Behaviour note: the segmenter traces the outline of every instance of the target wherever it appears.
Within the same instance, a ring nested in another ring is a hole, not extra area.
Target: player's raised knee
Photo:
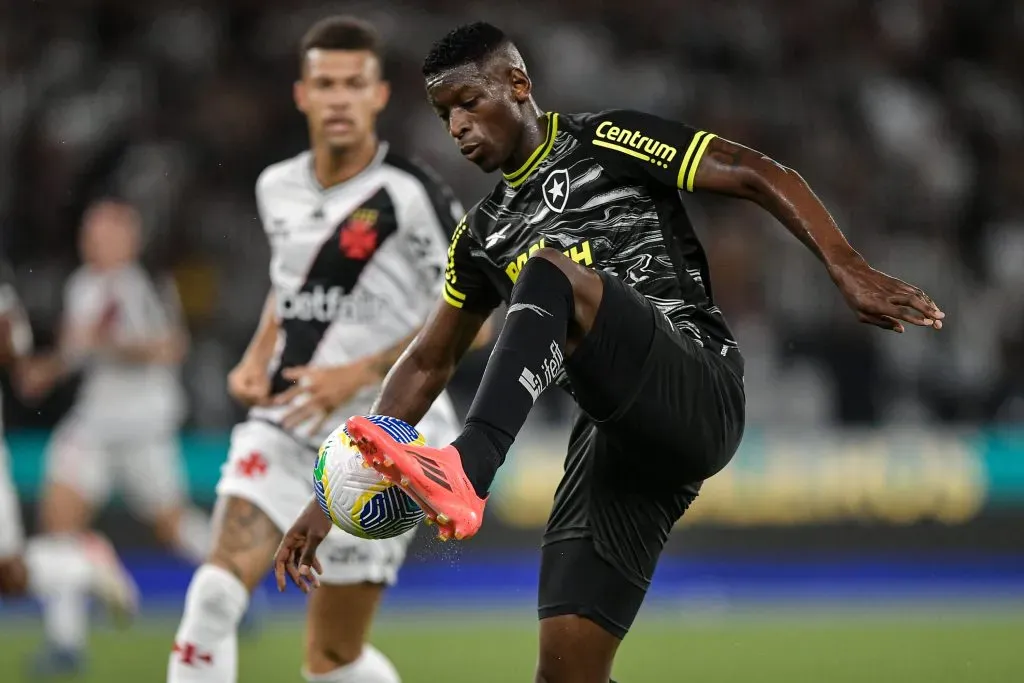
[[[530,271],[540,267],[539,262],[545,261],[557,267],[569,280],[575,288],[591,276],[596,277],[593,272],[575,262],[557,249],[549,247],[544,247],[534,252],[523,268],[519,278],[527,276]],[[536,260],[532,267],[530,262]]]
[[[547,261],[554,264],[562,269],[566,268],[573,262],[560,251],[551,247],[543,247],[534,252],[531,256],[532,259],[538,259]]]

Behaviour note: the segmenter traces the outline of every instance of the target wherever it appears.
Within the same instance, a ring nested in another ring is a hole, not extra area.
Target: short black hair
[[[474,22],[456,28],[434,44],[424,61],[422,72],[426,78],[468,63],[478,63],[495,52],[498,48],[510,43],[509,39],[502,30],[487,22]]]
[[[332,16],[320,20],[307,31],[300,42],[299,55],[300,68],[304,67],[306,57],[309,51],[314,49],[327,50],[335,50],[368,51],[375,55],[382,66],[384,61],[383,43],[377,31],[371,23],[349,16]]]

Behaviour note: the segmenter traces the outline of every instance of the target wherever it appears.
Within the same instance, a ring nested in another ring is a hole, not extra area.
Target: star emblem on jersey
[[[542,193],[545,204],[553,211],[560,214],[564,209],[567,202],[569,191],[569,176],[566,169],[558,169],[551,172],[546,178],[542,186]]]
[[[376,227],[379,211],[372,209],[360,209],[352,213],[339,232],[339,248],[346,257],[355,260],[367,260],[377,248],[378,238]]]

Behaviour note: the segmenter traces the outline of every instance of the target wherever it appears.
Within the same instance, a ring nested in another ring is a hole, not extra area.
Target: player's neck
[[[319,145],[313,149],[313,160],[314,174],[321,187],[325,189],[346,181],[357,175],[362,171],[372,162],[378,151],[378,141],[376,135],[371,135],[362,143],[351,148],[342,150],[333,149],[326,145]]]
[[[521,136],[514,152],[505,163],[500,167],[504,173],[513,173],[522,168],[534,153],[544,142],[547,134],[548,118],[537,106],[533,104],[531,115],[526,118]]]

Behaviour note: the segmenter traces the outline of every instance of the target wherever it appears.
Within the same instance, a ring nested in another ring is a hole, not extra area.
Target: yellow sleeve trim
[[[708,133],[702,141],[691,163],[686,188],[688,192],[693,192],[693,185],[697,169],[709,143],[717,135]]]
[[[709,142],[717,135],[700,130],[693,138],[682,160],[677,178],[677,187],[692,192],[696,170],[704,154]]]
[[[456,308],[459,309],[463,308],[464,304],[463,302],[456,299],[451,296],[446,288],[442,293],[444,301]]]
[[[445,291],[448,295],[457,300],[461,301],[465,301],[466,295],[462,293],[456,289],[447,281],[445,281]]]

